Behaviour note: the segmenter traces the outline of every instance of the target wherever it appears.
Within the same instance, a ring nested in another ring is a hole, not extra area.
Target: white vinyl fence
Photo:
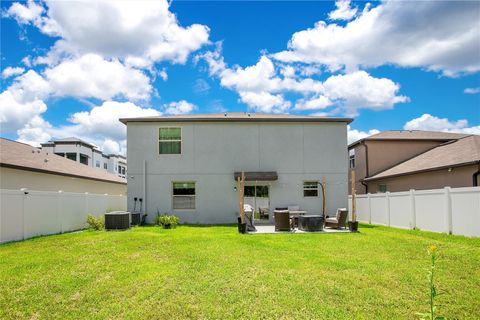
[[[126,210],[127,205],[126,200],[126,196],[118,195],[62,192],[10,190],[0,189],[0,243],[9,241],[27,239],[35,236],[52,234],[83,229],[86,225],[86,219],[88,214],[99,216],[105,213],[107,209],[116,210]]]
[[[356,196],[356,204],[357,220],[368,223],[411,229],[417,228],[425,230],[468,236],[480,236],[480,187],[451,188],[447,186],[443,189],[423,190],[413,190],[402,192],[369,194]],[[349,196],[349,208],[351,213],[351,196]]]

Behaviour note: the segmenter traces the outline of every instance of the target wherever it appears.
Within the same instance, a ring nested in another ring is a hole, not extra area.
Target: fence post
[[[410,203],[411,217],[411,221],[410,225],[412,230],[416,228],[416,216],[415,197],[415,191],[414,189],[410,189]]]
[[[369,224],[372,224],[371,209],[371,202],[370,193],[367,193],[368,203],[369,219]]]
[[[450,189],[452,189],[448,186],[444,188],[445,198],[445,205],[446,233],[448,234],[452,234],[452,209],[451,202]]]
[[[387,220],[387,224],[390,228],[390,192],[388,191],[384,194],[386,194],[386,204]]]

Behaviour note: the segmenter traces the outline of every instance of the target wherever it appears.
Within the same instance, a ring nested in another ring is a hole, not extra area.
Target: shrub
[[[164,228],[165,229],[174,228],[179,224],[180,220],[177,216],[164,214],[165,215],[160,215],[157,211],[156,224]]]
[[[87,224],[88,224],[90,229],[97,230],[103,230],[105,226],[104,223],[103,217],[96,217],[90,214],[87,217]]]

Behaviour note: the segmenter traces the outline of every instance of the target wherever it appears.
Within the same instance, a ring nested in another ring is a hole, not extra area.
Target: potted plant
[[[238,232],[244,234],[246,233],[246,223],[242,223],[242,221],[241,217],[238,217]]]

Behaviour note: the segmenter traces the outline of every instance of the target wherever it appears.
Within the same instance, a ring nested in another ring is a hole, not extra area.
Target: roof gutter
[[[405,172],[389,175],[379,177],[375,177],[365,178],[366,182],[377,180],[392,178],[401,176],[405,176],[415,174],[436,171],[444,169],[461,167],[469,165],[473,165],[478,164],[480,163],[480,161],[476,160],[477,161],[472,161],[453,165],[449,165],[438,167],[419,170],[413,171]]]

